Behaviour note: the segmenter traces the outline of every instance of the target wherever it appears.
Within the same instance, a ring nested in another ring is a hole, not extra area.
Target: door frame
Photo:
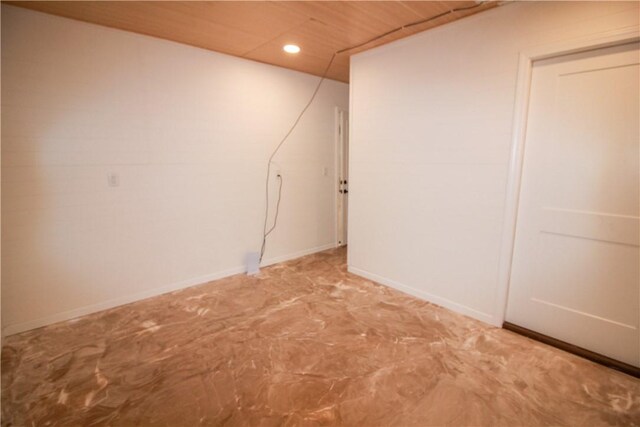
[[[344,197],[339,193],[341,174],[342,172],[341,167],[344,160],[344,142],[347,141],[347,149],[348,151],[349,134],[344,134],[340,127],[344,127],[343,119],[344,113],[348,113],[348,110],[337,106],[335,108],[335,149],[334,185],[335,197],[334,196],[335,204],[334,219],[335,231],[334,246],[337,247],[343,246],[347,243],[341,242],[340,229],[340,206],[344,209],[344,205],[341,205],[341,197]],[[348,217],[346,214],[342,220],[348,225]],[[348,156],[347,158],[345,167],[348,171]]]
[[[503,227],[498,274],[498,283],[496,295],[497,310],[492,323],[496,326],[502,327],[506,313],[515,240],[516,227],[519,203],[529,105],[532,71],[534,61],[618,45],[640,41],[640,26],[634,26],[616,30],[600,33],[577,39],[540,46],[526,50],[520,52],[518,70],[511,145],[504,210],[503,217]]]

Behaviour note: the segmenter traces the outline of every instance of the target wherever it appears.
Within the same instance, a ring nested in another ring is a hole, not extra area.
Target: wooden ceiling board
[[[82,21],[156,37],[321,76],[334,52],[360,44],[400,27],[439,15],[455,8],[475,6],[475,1],[206,1],[200,2],[154,1],[4,1],[13,5]],[[468,10],[446,15],[429,22],[403,29],[339,55],[327,74],[328,78],[349,82],[349,56],[482,11],[496,6],[496,2],[488,2]],[[282,46],[289,43],[298,44],[302,50],[297,56],[282,52]]]
[[[152,36],[234,55],[239,55],[264,41],[264,37],[236,29],[219,23],[205,16],[193,17],[185,14],[171,5],[175,5],[180,2],[143,2],[133,1],[129,2],[109,1],[36,1],[32,2],[6,2],[22,7],[82,21],[119,29]],[[199,8],[199,2],[193,2],[193,8]]]
[[[231,28],[248,34],[252,34],[264,39],[272,38],[275,31],[283,32],[307,22],[309,18],[286,8],[279,7],[277,3],[265,1],[198,1],[194,2],[188,1],[168,1],[157,3],[154,8],[179,11],[193,19],[204,20],[217,23],[221,26]]]
[[[292,43],[297,44],[307,53],[316,56],[321,56],[329,60],[332,54],[344,46],[351,43],[351,36],[341,28],[331,26],[319,21],[313,20],[292,30],[280,35],[269,41],[266,45],[278,44],[281,52],[283,44]],[[342,55],[336,62],[343,61],[348,66],[348,55]],[[300,55],[280,55],[279,53],[278,57],[295,57]]]
[[[283,7],[297,11],[312,19],[322,22],[334,28],[340,28],[352,36],[351,43],[357,43],[403,25],[403,24],[420,18],[419,14],[401,7],[397,2],[363,1],[326,2],[320,1],[293,1],[291,2],[282,2]]]
[[[436,1],[432,2],[412,1],[402,1],[403,5],[419,14],[424,19],[431,18],[436,16],[458,8],[464,8],[474,6],[474,2],[464,1]],[[412,33],[418,32],[454,21],[468,15],[473,14],[491,7],[495,6],[495,4],[488,3],[478,7],[478,11],[474,9],[469,11],[454,12],[437,18],[429,23],[423,25],[419,25],[413,28],[419,28]]]
[[[404,6],[414,11],[424,18],[427,18],[443,12],[458,8],[463,8],[473,6],[475,2],[465,1],[432,1],[428,2],[418,1],[400,1]]]

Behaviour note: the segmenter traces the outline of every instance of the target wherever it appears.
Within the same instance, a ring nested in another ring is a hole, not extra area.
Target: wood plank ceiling
[[[321,76],[334,52],[359,44],[397,28],[445,13],[453,9],[477,6],[474,1],[211,1],[207,2],[149,1],[7,1],[6,3],[38,11],[169,40]],[[492,8],[497,4],[489,1],[468,10],[447,14],[429,22],[403,29],[359,48],[338,55],[327,74],[328,78],[348,82],[350,55]],[[297,56],[283,52],[282,46],[289,43],[299,45],[302,50]]]

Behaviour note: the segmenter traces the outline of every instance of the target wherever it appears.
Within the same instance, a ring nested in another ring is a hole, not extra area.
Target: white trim
[[[335,247],[344,246],[348,244],[348,218],[344,216],[341,228],[340,216],[344,213],[346,201],[346,197],[338,191],[341,187],[340,181],[345,178],[349,180],[348,171],[348,164],[346,165],[347,173],[343,175],[344,170],[345,156],[347,164],[349,157],[345,153],[345,141],[347,146],[347,151],[349,148],[348,143],[349,139],[344,135],[345,129],[350,130],[348,114],[348,110],[336,106],[335,115],[336,124],[335,159],[335,166],[336,170],[334,183],[335,199]],[[346,227],[347,232],[344,231]]]
[[[261,267],[264,267],[283,262],[309,255],[326,250],[335,248],[334,242],[312,248],[303,250],[296,252],[268,259],[261,264]],[[242,272],[246,271],[243,268]]]
[[[337,188],[340,177],[340,133],[339,129],[340,123],[340,112],[343,110],[337,105],[334,112],[334,121],[335,125],[334,134],[334,174],[332,191],[334,191],[334,247],[339,247],[339,232],[338,228],[339,224],[339,205]]]
[[[505,319],[514,246],[524,154],[528,113],[532,67],[534,61],[590,50],[638,41],[640,37],[640,28],[638,25],[591,35],[576,39],[531,48],[520,53],[514,110],[512,141],[504,213],[504,223],[498,274],[498,284],[496,292],[496,313],[491,324],[502,325]]]
[[[355,109],[353,108],[354,104],[354,68],[352,65],[352,56],[349,59],[350,68],[349,66],[349,96],[348,105],[349,117],[348,138],[349,144],[348,142],[349,182],[349,188],[353,188],[353,177],[351,174],[351,168],[350,168],[352,156],[353,130],[355,121],[354,120],[354,115]],[[352,224],[352,205],[351,202],[347,211],[347,223],[348,225]],[[350,253],[352,245],[347,244],[347,263],[350,258]],[[351,227],[347,227],[347,242],[351,242],[350,231]],[[352,191],[349,193],[350,203],[353,196]]]
[[[71,320],[94,313],[131,303],[168,293],[203,284],[212,281],[238,274],[246,273],[246,266],[241,266],[205,275],[137,293],[58,313],[25,322],[8,325],[1,331],[3,337],[45,326],[60,322]],[[333,243],[272,258],[263,262],[262,267],[298,258],[307,255],[333,248]]]
[[[348,266],[348,271],[353,274],[366,278],[380,284],[432,303],[450,310],[473,318],[492,325],[500,327],[502,325],[493,323],[494,317],[490,314],[479,311],[472,308],[432,294],[423,291],[387,278],[378,275],[352,266]]]
[[[246,268],[242,267],[235,268],[190,279],[157,288],[150,289],[145,291],[89,305],[20,323],[8,325],[2,331],[2,336],[7,336],[33,329],[59,322],[73,319],[90,314],[156,296],[204,283],[237,274],[242,273]]]

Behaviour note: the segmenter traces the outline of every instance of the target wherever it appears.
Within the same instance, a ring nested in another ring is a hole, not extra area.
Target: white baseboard
[[[289,254],[275,257],[264,260],[261,264],[261,268],[264,267],[275,264],[298,258],[315,253],[334,248],[336,247],[336,243],[330,243],[324,245],[309,249],[304,250]]]
[[[171,284],[137,293],[81,307],[47,316],[24,322],[8,325],[2,329],[2,337],[13,335],[22,332],[64,321],[75,319],[79,317],[138,301],[209,282],[215,280],[246,272],[246,267],[243,265]],[[271,258],[262,263],[262,267],[286,261],[329,249],[335,247],[333,243],[309,249]]]
[[[383,285],[432,303],[450,310],[476,319],[488,324],[501,327],[501,325],[497,325],[494,316],[477,310],[472,308],[432,294],[423,291],[398,282],[358,268],[352,266],[348,266],[348,271],[356,275],[366,278]]]

